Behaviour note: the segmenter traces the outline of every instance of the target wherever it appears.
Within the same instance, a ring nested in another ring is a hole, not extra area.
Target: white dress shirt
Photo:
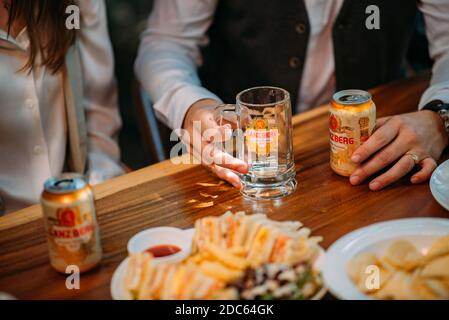
[[[44,181],[50,177],[60,175],[65,168],[67,141],[67,123],[64,100],[62,71],[54,75],[45,67],[36,67],[30,74],[26,72],[17,72],[28,62],[29,39],[25,28],[15,39],[0,29],[0,196],[8,213],[39,201]],[[88,137],[88,176],[92,184],[123,173],[119,160],[119,148],[114,138],[121,125],[118,109],[113,56],[107,29],[105,5],[103,0],[83,0],[79,2],[82,20],[79,35],[80,55],[84,84],[84,100]]]
[[[155,0],[153,11],[148,21],[148,26],[142,37],[138,57],[135,64],[135,71],[142,85],[153,99],[155,110],[159,118],[172,128],[181,128],[185,114],[190,106],[196,101],[207,98],[221,100],[216,95],[202,87],[196,69],[202,62],[200,48],[208,44],[207,31],[213,21],[214,14],[219,0]],[[301,112],[329,101],[335,89],[335,69],[332,39],[332,27],[344,0],[305,0],[311,29],[302,82],[296,111]],[[430,44],[430,54],[435,61],[431,86],[423,95],[419,107],[423,107],[428,102],[435,99],[449,101],[449,0],[423,0],[419,2],[419,9],[424,13],[427,34]]]

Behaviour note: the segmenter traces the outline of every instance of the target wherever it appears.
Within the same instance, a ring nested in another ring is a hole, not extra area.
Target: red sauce
[[[149,248],[145,251],[152,254],[155,258],[169,256],[177,253],[181,251],[181,248],[178,247],[174,245],[158,245]]]

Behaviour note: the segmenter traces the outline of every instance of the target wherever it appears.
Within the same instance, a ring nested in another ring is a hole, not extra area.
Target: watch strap
[[[438,112],[441,110],[449,110],[449,103],[444,103],[443,101],[439,100],[433,100],[425,105],[423,109],[426,110],[435,111],[433,112]]]

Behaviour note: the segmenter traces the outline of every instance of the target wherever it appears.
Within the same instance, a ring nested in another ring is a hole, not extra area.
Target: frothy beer
[[[357,169],[358,165],[351,161],[351,157],[354,151],[369,138],[375,129],[376,117],[376,107],[369,93],[361,90],[344,90],[334,94],[331,104],[329,115],[330,151],[330,163],[331,167],[337,174],[348,177]]]
[[[44,189],[41,199],[49,249],[50,262],[53,268],[60,272],[64,273],[68,265],[76,265],[79,269],[81,273],[89,270],[96,266],[101,260],[102,256],[102,250],[100,241],[99,228],[96,217],[93,192],[91,187],[81,176],[75,175],[65,175],[60,178],[51,178],[45,182]]]

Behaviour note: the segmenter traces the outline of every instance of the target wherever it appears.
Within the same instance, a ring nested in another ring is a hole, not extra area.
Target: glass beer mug
[[[233,135],[232,152],[224,148],[235,157],[248,163],[249,169],[247,174],[238,174],[242,184],[241,193],[248,198],[257,199],[277,199],[288,195],[294,192],[297,186],[292,141],[292,116],[290,96],[286,90],[274,87],[255,87],[241,92],[237,96],[235,105],[229,104],[217,106],[217,120],[220,125],[231,122],[235,124],[236,128]]]

